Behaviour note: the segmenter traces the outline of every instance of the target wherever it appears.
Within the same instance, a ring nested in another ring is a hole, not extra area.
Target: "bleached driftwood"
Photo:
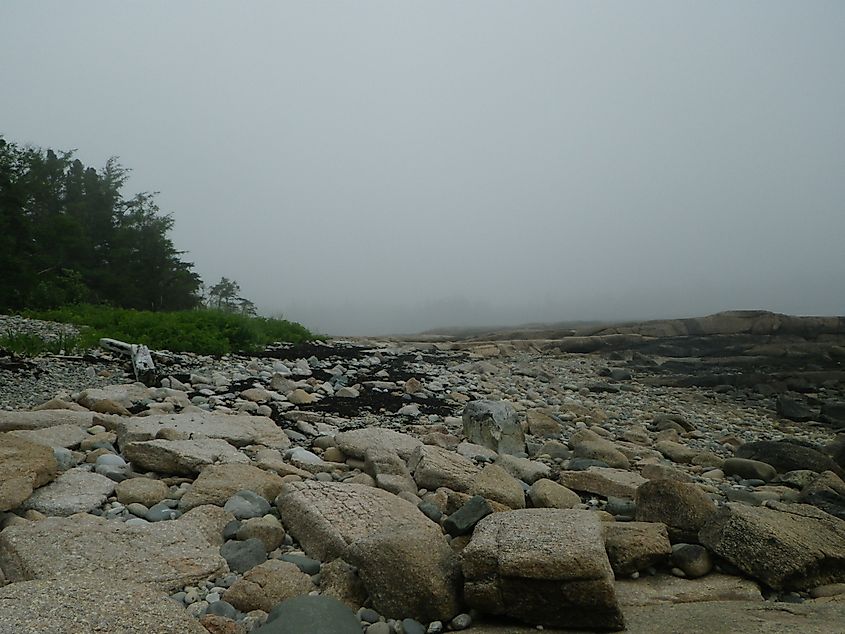
[[[105,349],[122,355],[130,357],[136,380],[143,382],[146,385],[153,385],[156,380],[156,368],[150,351],[148,347],[142,344],[131,344],[117,340],[108,338],[102,338],[99,342],[100,346]]]

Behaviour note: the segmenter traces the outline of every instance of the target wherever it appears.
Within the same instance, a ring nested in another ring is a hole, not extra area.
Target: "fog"
[[[112,154],[133,171],[126,192],[158,191],[158,205],[176,220],[172,238],[207,283],[233,277],[264,314],[282,314],[328,334],[387,334],[447,326],[516,324],[524,322],[690,316],[743,307],[802,314],[845,314],[845,2],[826,2],[499,2],[494,0],[403,2],[84,2],[6,0],[0,4],[0,131],[10,141],[76,151],[84,163],[101,167]]]

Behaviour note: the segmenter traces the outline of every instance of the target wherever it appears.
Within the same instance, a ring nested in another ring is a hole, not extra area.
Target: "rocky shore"
[[[0,629],[15,634],[50,632],[428,634],[451,631],[514,634],[536,631],[745,632],[842,632],[845,614],[845,323],[835,317],[812,323],[764,313],[733,313],[712,318],[567,332],[542,331],[458,339],[341,341],[277,346],[256,357],[159,354],[161,380],[155,387],[131,382],[124,361],[97,350],[80,357],[0,358]],[[19,327],[51,328],[17,319]]]

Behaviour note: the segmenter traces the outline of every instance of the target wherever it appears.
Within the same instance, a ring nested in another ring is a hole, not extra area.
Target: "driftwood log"
[[[133,370],[136,380],[143,382],[146,385],[151,386],[155,384],[157,378],[155,365],[150,351],[148,347],[142,344],[131,344],[114,339],[102,338],[99,342],[100,346],[105,349],[122,355],[130,357]]]

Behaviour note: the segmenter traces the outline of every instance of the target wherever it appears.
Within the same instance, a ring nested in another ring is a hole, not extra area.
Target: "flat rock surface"
[[[259,444],[278,449],[284,449],[290,447],[290,441],[284,433],[270,418],[262,416],[227,414],[190,414],[156,415],[126,418],[116,417],[106,417],[116,429],[119,443],[121,447],[130,442],[151,440],[155,439],[158,432],[163,429],[174,429],[187,435],[192,438],[204,437],[221,439],[236,447],[240,447],[252,444]]]
[[[174,590],[186,585],[227,571],[226,563],[219,554],[219,543],[214,543],[214,529],[222,530],[227,514],[215,507],[204,507],[173,521],[165,521],[146,526],[135,527],[81,513],[68,518],[51,517],[41,521],[11,526],[0,532],[0,567],[11,582],[87,575],[119,580],[150,583],[163,590]]]
[[[763,601],[759,584],[750,579],[714,573],[694,580],[682,578],[667,574],[659,574],[652,576],[644,576],[636,580],[617,580],[615,586],[619,603],[624,606],[649,605],[663,603],[681,603],[711,601]]]
[[[17,437],[26,439],[32,442],[50,447],[59,447],[70,448],[78,446],[83,440],[89,436],[87,432],[76,424],[62,424],[54,426],[40,429],[28,430],[16,430],[8,432],[9,434]]]
[[[191,440],[165,440],[161,439],[128,443],[123,448],[125,457],[140,471],[153,471],[157,473],[187,475],[198,473],[208,466],[223,463],[248,463],[249,459],[234,447],[224,440],[215,438],[200,438]]]
[[[36,510],[49,516],[60,516],[65,517],[78,513],[85,513],[101,505],[114,490],[116,483],[107,477],[89,471],[82,467],[78,467],[69,470],[59,475],[56,480],[34,492],[32,496],[24,503],[23,508]]]
[[[15,430],[31,430],[69,424],[85,428],[90,427],[93,423],[93,413],[67,410],[41,410],[39,411],[0,411],[0,432]]]
[[[349,544],[376,533],[402,527],[427,529],[435,525],[412,504],[388,492],[363,485],[308,481],[286,484],[276,501],[282,520],[287,529],[302,545],[308,554],[326,562],[341,556]]]
[[[87,633],[154,634],[207,634],[206,629],[162,592],[141,584],[94,576],[86,579],[42,580],[23,581],[0,588],[0,632],[7,634],[80,634]]]
[[[588,492],[604,496],[623,497],[633,499],[639,486],[648,481],[637,473],[621,469],[602,467],[592,467],[583,471],[562,471],[558,482],[571,490]]]
[[[845,603],[806,603],[798,605],[783,603],[732,601],[716,601],[697,603],[665,604],[625,608],[626,634],[714,634],[740,631],[744,634],[834,634],[842,631],[842,625],[845,621]],[[536,634],[536,628],[518,624],[489,624],[483,622],[469,630],[474,634]],[[594,630],[544,628],[544,632],[551,634],[588,634]]]

